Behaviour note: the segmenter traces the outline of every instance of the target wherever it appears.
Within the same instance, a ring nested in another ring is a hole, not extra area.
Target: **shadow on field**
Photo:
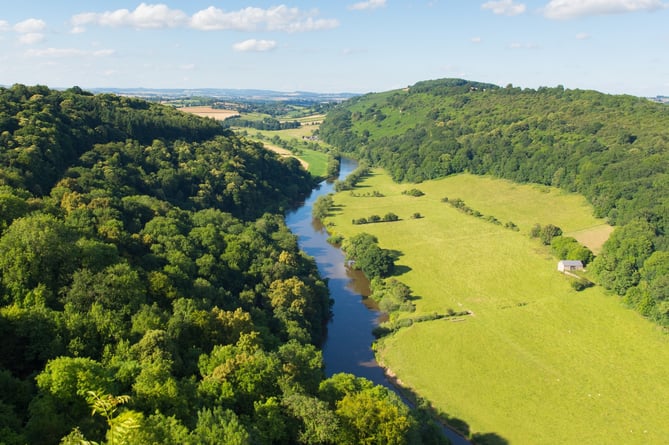
[[[509,445],[508,440],[496,433],[491,432],[485,433],[472,433],[467,422],[456,417],[450,416],[446,413],[434,407],[430,402],[419,396],[412,390],[403,386],[394,376],[386,374],[389,381],[401,395],[402,399],[418,412],[419,421],[429,424],[430,422],[426,419],[431,419],[439,424],[444,434],[450,441],[452,445]]]
[[[411,271],[412,270],[409,266],[403,265],[395,265],[394,269],[393,270],[393,275],[394,277],[398,277],[407,273]]]
[[[475,433],[472,437],[472,442],[477,445],[508,445],[509,443],[507,440],[495,433]]]

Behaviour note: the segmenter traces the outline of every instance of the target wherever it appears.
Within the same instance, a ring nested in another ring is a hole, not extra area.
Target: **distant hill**
[[[524,89],[511,86],[503,87],[460,79],[441,79],[418,83],[408,88],[352,98],[330,111],[320,129],[321,137],[341,151],[387,169],[396,181],[418,182],[466,171],[477,174],[489,174],[523,183],[529,182],[555,186],[584,194],[595,207],[597,216],[606,217],[613,224],[621,226],[595,264],[603,285],[624,296],[641,312],[666,323],[669,319],[669,279],[656,280],[658,274],[644,269],[645,260],[652,258],[651,264],[662,262],[661,270],[669,275],[669,258],[663,258],[669,246],[669,117],[669,107],[647,99],[623,95],[607,95],[595,91],[567,90],[560,86],[554,88]],[[621,238],[626,229],[626,241]]]

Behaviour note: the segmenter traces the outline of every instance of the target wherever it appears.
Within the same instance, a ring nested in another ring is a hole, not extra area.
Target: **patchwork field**
[[[492,178],[461,175],[414,185],[394,183],[378,169],[352,193],[343,192],[335,196],[336,211],[326,220],[331,232],[347,236],[364,231],[378,236],[381,246],[399,251],[399,279],[409,285],[417,296],[415,313],[402,316],[469,310],[473,313],[457,322],[446,319],[416,324],[382,340],[379,345],[379,359],[409,388],[428,399],[439,410],[471,434],[483,434],[478,443],[541,444],[588,443],[660,444],[668,438],[667,403],[669,399],[669,338],[659,328],[622,306],[617,298],[596,287],[579,293],[572,289],[567,278],[556,271],[557,260],[536,240],[529,239],[528,232],[535,223],[556,225],[597,251],[612,229],[596,217],[582,197],[546,187],[520,185]],[[461,212],[440,200],[460,198],[471,208],[505,223],[511,221],[521,230],[514,231]],[[354,226],[351,219],[395,212],[402,221]],[[426,195],[414,198],[401,193],[413,187]],[[365,196],[378,190],[384,197]],[[423,218],[410,218],[418,212]]]
[[[184,107],[180,108],[181,111],[193,114],[202,117],[209,117],[218,120],[224,120],[230,117],[239,116],[239,112],[235,110],[216,109],[211,107],[205,106],[195,106],[191,107]]]

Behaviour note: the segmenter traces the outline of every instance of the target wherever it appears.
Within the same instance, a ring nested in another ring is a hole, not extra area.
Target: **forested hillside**
[[[592,266],[602,285],[625,297],[626,302],[644,315],[664,325],[669,324],[669,176],[669,107],[636,97],[607,95],[593,91],[569,90],[562,88],[519,89],[510,85],[505,88],[457,79],[444,79],[419,83],[406,89],[367,95],[349,100],[329,113],[320,130],[321,137],[346,153],[387,169],[396,181],[418,182],[466,171],[477,174],[490,174],[520,182],[529,182],[555,186],[583,194],[593,205],[597,214],[618,227]]]
[[[352,376],[340,375],[325,380],[319,348],[330,311],[329,293],[312,260],[299,252],[296,239],[285,227],[281,211],[311,190],[314,181],[295,159],[280,159],[260,145],[237,137],[212,120],[198,118],[161,105],[110,95],[91,95],[76,88],[61,92],[42,87],[15,86],[0,90],[0,369],[0,444],[86,443],[84,439],[114,444],[219,443],[241,444],[362,443],[372,437],[389,439],[385,443],[419,443],[428,426],[388,391]]]

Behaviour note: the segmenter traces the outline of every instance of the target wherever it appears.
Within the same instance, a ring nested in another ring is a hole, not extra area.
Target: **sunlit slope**
[[[657,327],[621,305],[617,297],[605,294],[599,286],[577,294],[567,279],[556,271],[556,258],[536,240],[529,239],[528,232],[534,223],[559,225],[567,234],[610,230],[603,221],[594,217],[584,198],[545,187],[517,184],[492,178],[462,175],[410,185],[392,183],[388,176],[377,170],[352,193],[344,192],[334,197],[338,208],[328,220],[332,231],[348,236],[364,230],[377,236],[382,247],[399,251],[399,279],[409,285],[417,296],[416,313],[401,315],[414,317],[425,313],[470,310],[473,314],[457,322],[441,320],[417,324],[383,340],[379,358],[407,385],[434,403],[439,410],[468,424],[472,432],[496,433],[513,444],[542,443],[609,443],[614,436],[626,443],[660,443],[669,434],[664,407],[669,397],[669,356],[667,339]],[[511,221],[521,229],[515,231],[460,212],[442,201],[443,197],[463,199],[468,206],[503,223]],[[394,212],[403,220],[392,223],[351,225],[351,219]],[[414,198],[400,193],[416,187],[426,195]],[[373,191],[379,191],[384,197],[361,197]],[[416,212],[424,218],[411,219]]]

